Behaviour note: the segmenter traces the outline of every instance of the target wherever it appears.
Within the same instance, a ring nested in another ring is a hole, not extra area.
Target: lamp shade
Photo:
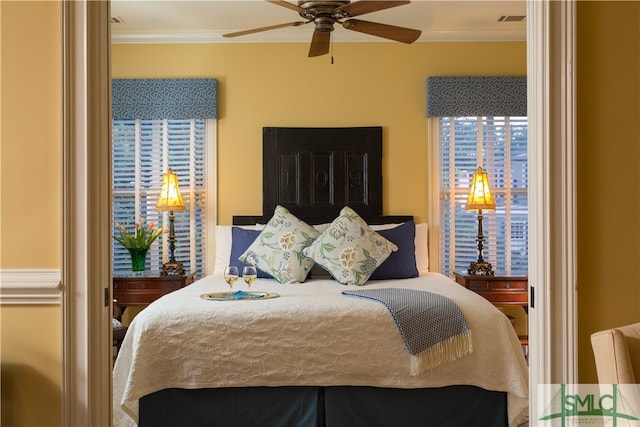
[[[185,205],[180,192],[177,175],[169,168],[167,173],[163,175],[161,191],[157,203],[156,210],[161,211],[182,211],[186,209]]]
[[[468,199],[465,206],[465,210],[488,209],[495,209],[495,202],[491,194],[490,188],[489,186],[487,173],[483,171],[481,167],[478,167],[477,171],[473,175],[471,187]]]

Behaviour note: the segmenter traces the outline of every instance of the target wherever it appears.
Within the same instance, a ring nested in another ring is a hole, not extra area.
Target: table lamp
[[[465,210],[478,210],[477,219],[478,217],[478,232],[476,241],[478,242],[478,260],[471,263],[468,272],[469,275],[494,276],[494,271],[492,265],[484,261],[482,253],[484,246],[484,238],[482,220],[483,222],[483,209],[495,209],[495,202],[492,197],[488,181],[487,173],[483,171],[479,166],[477,170],[473,175],[471,187],[468,199],[465,206]]]
[[[161,191],[157,203],[156,209],[159,211],[169,211],[169,241],[170,257],[168,262],[164,263],[161,273],[162,276],[181,276],[186,274],[182,263],[176,261],[174,253],[176,239],[174,229],[174,211],[184,211],[186,208],[180,193],[177,175],[169,168],[167,173],[163,175]]]

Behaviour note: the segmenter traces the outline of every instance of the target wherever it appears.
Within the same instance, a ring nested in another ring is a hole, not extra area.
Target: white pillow
[[[235,226],[217,225],[215,231],[215,245],[214,249],[215,257],[215,261],[213,274],[218,275],[223,275],[225,267],[228,265],[231,253],[232,241],[232,234],[231,229]],[[244,229],[255,230],[262,230],[265,226],[257,223],[256,225],[236,226]]]
[[[428,246],[428,223],[420,223],[416,225],[415,248],[416,261],[416,265],[418,272],[420,276],[427,274],[429,271]]]
[[[369,224],[369,225],[372,229],[376,231],[392,229],[405,223],[403,222],[401,223],[397,223],[377,224]]]

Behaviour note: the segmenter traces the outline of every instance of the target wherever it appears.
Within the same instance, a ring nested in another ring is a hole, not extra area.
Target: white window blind
[[[527,146],[527,117],[505,117],[485,116],[481,117],[437,117],[439,148],[439,171],[440,271],[446,274],[456,271],[465,273],[470,263],[477,260],[478,254],[476,238],[478,230],[477,211],[466,211],[464,207],[468,196],[473,173],[480,165],[488,174],[490,185],[496,204],[496,209],[483,211],[484,217],[483,225],[485,238],[484,260],[492,264],[497,274],[507,274],[526,273],[528,266],[528,205],[527,197],[528,177]]]
[[[206,247],[205,243],[206,229],[206,143],[207,127],[212,125],[213,119],[169,120],[114,119],[112,127],[113,220],[133,229],[133,223],[145,218],[147,223],[154,222],[163,227],[169,228],[168,212],[159,212],[155,209],[163,175],[169,167],[178,175],[180,190],[186,206],[186,211],[175,211],[176,260],[183,263],[187,272],[195,272],[200,278],[206,274]],[[161,271],[163,262],[169,258],[168,234],[163,234],[150,248],[145,269],[152,271]],[[132,271],[129,252],[114,240],[113,245],[113,273]]]

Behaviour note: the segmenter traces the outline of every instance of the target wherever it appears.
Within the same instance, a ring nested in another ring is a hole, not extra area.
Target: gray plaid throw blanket
[[[414,376],[445,362],[452,361],[465,355],[472,351],[471,330],[464,316],[457,305],[451,300],[441,295],[429,292],[410,289],[385,288],[381,289],[342,291],[343,295],[368,299],[382,303],[386,306],[397,326],[405,345],[412,356],[411,371]]]

